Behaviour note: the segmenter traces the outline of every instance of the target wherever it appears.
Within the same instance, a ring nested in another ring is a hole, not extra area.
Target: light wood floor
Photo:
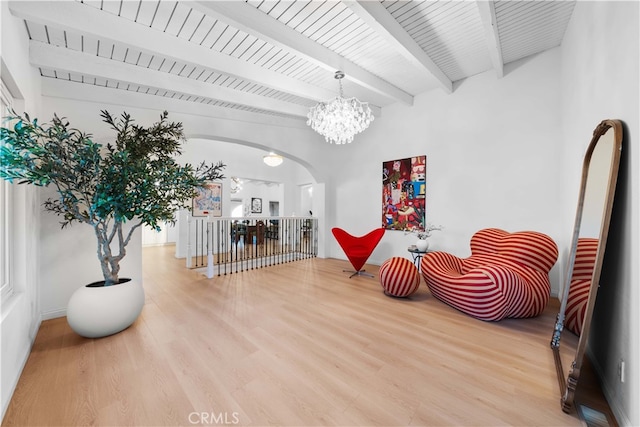
[[[433,298],[424,284],[412,299],[394,299],[384,295],[377,279],[349,276],[341,270],[350,266],[343,260],[312,259],[210,279],[184,268],[184,260],[175,260],[172,247],[144,248],[144,284],[147,301],[141,316],[127,331],[98,340],[80,338],[71,331],[64,318],[43,322],[31,354],[4,419],[3,425],[98,425],[105,426],[208,425],[305,426],[346,425],[569,426],[581,424],[576,415],[562,413],[552,353],[549,346],[557,305],[553,303],[541,317],[490,323],[479,321],[460,313]]]

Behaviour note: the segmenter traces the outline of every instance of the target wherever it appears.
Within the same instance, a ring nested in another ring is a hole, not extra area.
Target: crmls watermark
[[[189,423],[193,425],[237,425],[240,421],[238,412],[190,412],[188,418]]]

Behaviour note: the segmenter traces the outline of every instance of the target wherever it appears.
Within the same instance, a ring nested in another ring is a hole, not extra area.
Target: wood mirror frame
[[[572,240],[564,283],[561,293],[560,307],[553,333],[551,342],[560,389],[562,410],[567,413],[571,412],[584,359],[597,292],[600,282],[600,277],[605,251],[622,147],[622,123],[617,120],[604,120],[596,127],[584,158],[581,183]],[[577,287],[581,281],[584,289],[579,309],[572,307],[571,315],[576,316],[577,324],[572,324],[573,333],[579,334],[578,343],[566,382],[560,352],[560,340],[567,321],[567,305],[573,302],[569,301],[571,284]],[[593,244],[588,268],[592,268],[590,278],[585,280],[573,280],[574,273],[585,268],[583,259],[580,265],[576,264],[576,256],[579,239],[592,240]]]

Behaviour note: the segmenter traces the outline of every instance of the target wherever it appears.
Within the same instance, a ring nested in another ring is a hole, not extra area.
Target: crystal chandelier
[[[335,76],[339,83],[339,96],[329,101],[320,103],[311,109],[308,115],[307,125],[311,126],[313,130],[324,136],[326,141],[330,143],[341,144],[351,143],[354,139],[354,135],[363,131],[370,125],[374,118],[368,103],[362,102],[355,98],[344,99],[341,79],[346,75],[341,71],[336,71]]]
[[[272,167],[276,167],[283,163],[283,157],[272,152],[271,152],[267,155],[263,156],[263,160],[265,164]]]

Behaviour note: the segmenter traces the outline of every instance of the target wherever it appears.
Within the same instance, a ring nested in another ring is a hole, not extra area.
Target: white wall
[[[356,234],[362,234],[381,225],[382,205],[382,161],[421,155],[427,155],[426,221],[444,225],[445,230],[433,233],[430,247],[463,256],[470,255],[469,240],[474,232],[485,227],[499,227],[511,231],[531,229],[549,234],[562,248],[567,246],[567,231],[557,219],[562,216],[560,174],[563,166],[561,161],[560,92],[560,53],[558,48],[545,53],[507,66],[503,78],[497,79],[494,72],[487,72],[470,78],[455,87],[454,93],[449,95],[438,89],[416,97],[413,107],[398,104],[384,109],[382,117],[376,119],[370,129],[359,135],[350,146],[341,147],[334,159],[334,170],[341,171],[328,193],[335,193],[335,205],[329,208],[329,221]],[[406,249],[415,239],[399,231],[388,231],[369,261],[377,264],[394,255],[410,257]],[[553,292],[557,292],[560,272],[557,264],[552,273]],[[338,246],[333,244],[331,256],[345,258]]]
[[[244,216],[252,217],[265,217],[270,216],[269,209],[269,202],[278,202],[279,206],[284,205],[284,189],[286,185],[283,183],[271,183],[251,181],[245,181],[242,190],[234,194],[234,198],[242,200]],[[252,203],[252,199],[261,199],[261,207],[260,212],[253,212]],[[229,216],[226,211],[223,216]],[[231,196],[227,193],[225,197]],[[280,216],[278,214],[273,216]]]
[[[38,302],[38,257],[34,256],[38,251],[37,235],[32,231],[38,229],[40,209],[36,188],[22,186],[15,186],[12,207],[15,221],[14,236],[14,295],[1,301],[0,332],[0,396],[3,418],[12,394],[28,356],[41,320]],[[8,10],[8,2],[1,1],[0,6],[0,39],[1,77],[8,87],[15,101],[15,109],[19,112],[26,110],[37,114],[39,110],[39,77],[29,64],[28,57],[28,38],[22,21],[13,17]]]
[[[638,262],[640,255],[638,247],[639,236],[640,152],[638,145],[640,138],[639,78],[640,74],[639,55],[640,49],[639,2],[602,2],[577,2],[562,48],[562,113],[566,171],[563,178],[567,183],[565,201],[566,207],[575,206],[582,158],[596,126],[602,119],[621,119],[625,125],[623,147],[619,178],[606,253],[587,352],[595,357],[595,365],[601,376],[606,395],[621,425],[640,425],[640,415],[638,406],[640,375],[638,342],[640,342],[639,309],[640,304]],[[621,360],[626,360],[626,382],[621,382],[618,376],[618,365]]]
[[[313,184],[305,184],[299,186],[300,208],[296,211],[302,216],[309,216],[311,211],[313,212]]]

